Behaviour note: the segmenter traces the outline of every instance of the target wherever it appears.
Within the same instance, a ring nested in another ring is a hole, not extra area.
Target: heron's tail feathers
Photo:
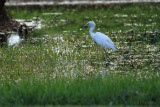
[[[115,46],[111,49],[116,50],[117,50],[117,47]]]

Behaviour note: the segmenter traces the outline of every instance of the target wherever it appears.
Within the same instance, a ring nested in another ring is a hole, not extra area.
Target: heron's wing
[[[98,32],[96,33],[95,34],[96,38],[98,38],[104,41],[105,41],[110,44],[114,45],[114,44],[110,38],[106,35],[102,33]]]
[[[117,50],[116,46],[114,44],[110,38],[106,35],[102,33],[98,32],[96,34],[95,32],[95,37],[96,39],[94,40],[98,40],[96,42],[103,47],[108,48],[110,48],[114,50]]]

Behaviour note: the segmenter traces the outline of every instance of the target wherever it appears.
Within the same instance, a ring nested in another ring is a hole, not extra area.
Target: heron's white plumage
[[[85,26],[91,26],[91,27],[89,31],[91,38],[99,45],[104,49],[107,48],[115,50],[117,50],[116,46],[114,44],[110,38],[106,35],[102,33],[99,32],[93,33],[93,31],[95,28],[95,23],[93,21],[89,21]]]

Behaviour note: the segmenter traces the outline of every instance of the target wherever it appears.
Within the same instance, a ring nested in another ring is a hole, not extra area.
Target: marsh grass
[[[75,79],[61,78],[52,79],[46,78],[41,79],[39,78],[33,78],[29,80],[27,79],[23,79],[23,81],[13,81],[10,83],[7,81],[3,81],[3,85],[1,84],[0,92],[1,94],[1,98],[0,103],[6,105],[4,104],[25,105],[46,105],[50,104],[55,105],[63,105],[67,104],[72,105],[109,105],[107,104],[114,105],[124,104],[127,105],[159,105],[159,87],[160,83],[158,81],[159,79],[153,74],[152,78],[146,78],[138,79],[136,78],[132,75],[127,75],[122,77],[118,75],[110,76],[107,78],[103,78],[99,77],[95,78],[90,78],[84,79],[81,77]],[[148,85],[151,84],[153,85]]]
[[[97,6],[93,7],[86,7],[66,8],[65,6],[39,9],[8,9],[13,17],[17,19],[25,19],[27,20],[37,16],[43,20],[45,27],[40,30],[35,30],[25,42],[16,47],[9,47],[5,46],[0,48],[0,74],[1,78],[0,97],[0,104],[5,105],[51,105],[107,105],[159,105],[160,86],[159,81],[159,74],[160,66],[159,62],[160,58],[160,50],[159,46],[160,37],[159,28],[160,28],[158,15],[160,11],[159,5],[145,4],[143,5],[136,5],[122,6],[118,5],[114,6],[101,7]],[[114,42],[118,49],[118,51],[114,51],[107,49],[107,54],[110,58],[110,61],[105,59],[106,57],[102,51],[101,47],[94,42],[89,35],[88,29],[81,28],[79,27],[91,20],[95,21],[97,25],[95,31],[95,32],[99,31],[108,35]],[[62,13],[62,15],[43,15],[43,13]]]

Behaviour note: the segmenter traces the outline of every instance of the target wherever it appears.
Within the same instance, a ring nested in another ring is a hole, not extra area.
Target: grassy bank
[[[138,79],[134,76],[130,75],[127,75],[122,77],[118,75],[110,76],[106,78],[102,78],[100,77],[83,79],[82,77],[76,78],[78,79],[59,78],[53,79],[44,78],[42,79],[38,78],[33,78],[29,80],[27,79],[22,80],[24,81],[15,81],[9,82],[5,81],[1,82],[0,95],[1,93],[0,102],[1,104],[16,105],[67,105],[65,104],[72,105],[159,105],[160,96],[159,98],[160,90],[159,92],[160,87],[159,78],[155,75],[157,74],[152,74],[152,78],[144,77],[142,79]]]
[[[136,5],[122,6],[118,5],[114,6],[101,7],[97,6],[93,7],[84,7],[80,6],[75,8],[58,7],[35,9],[8,9],[13,17],[13,18],[30,20],[34,17],[40,17],[44,26],[41,30],[35,30],[25,42],[16,47],[9,47],[5,46],[0,48],[0,76],[1,80],[0,95],[0,104],[17,105],[76,105],[154,105],[159,105],[160,88],[159,78],[160,62],[160,33],[159,31],[160,25],[159,21],[160,5],[145,4],[143,5]],[[103,53],[101,47],[94,42],[89,35],[88,30],[89,29],[79,28],[91,20],[97,24],[94,32],[102,32],[108,35],[113,41],[118,48],[118,51],[114,51],[107,49],[107,56]],[[44,15],[44,13],[54,13],[49,15]],[[59,15],[55,15],[55,13],[60,13]]]

